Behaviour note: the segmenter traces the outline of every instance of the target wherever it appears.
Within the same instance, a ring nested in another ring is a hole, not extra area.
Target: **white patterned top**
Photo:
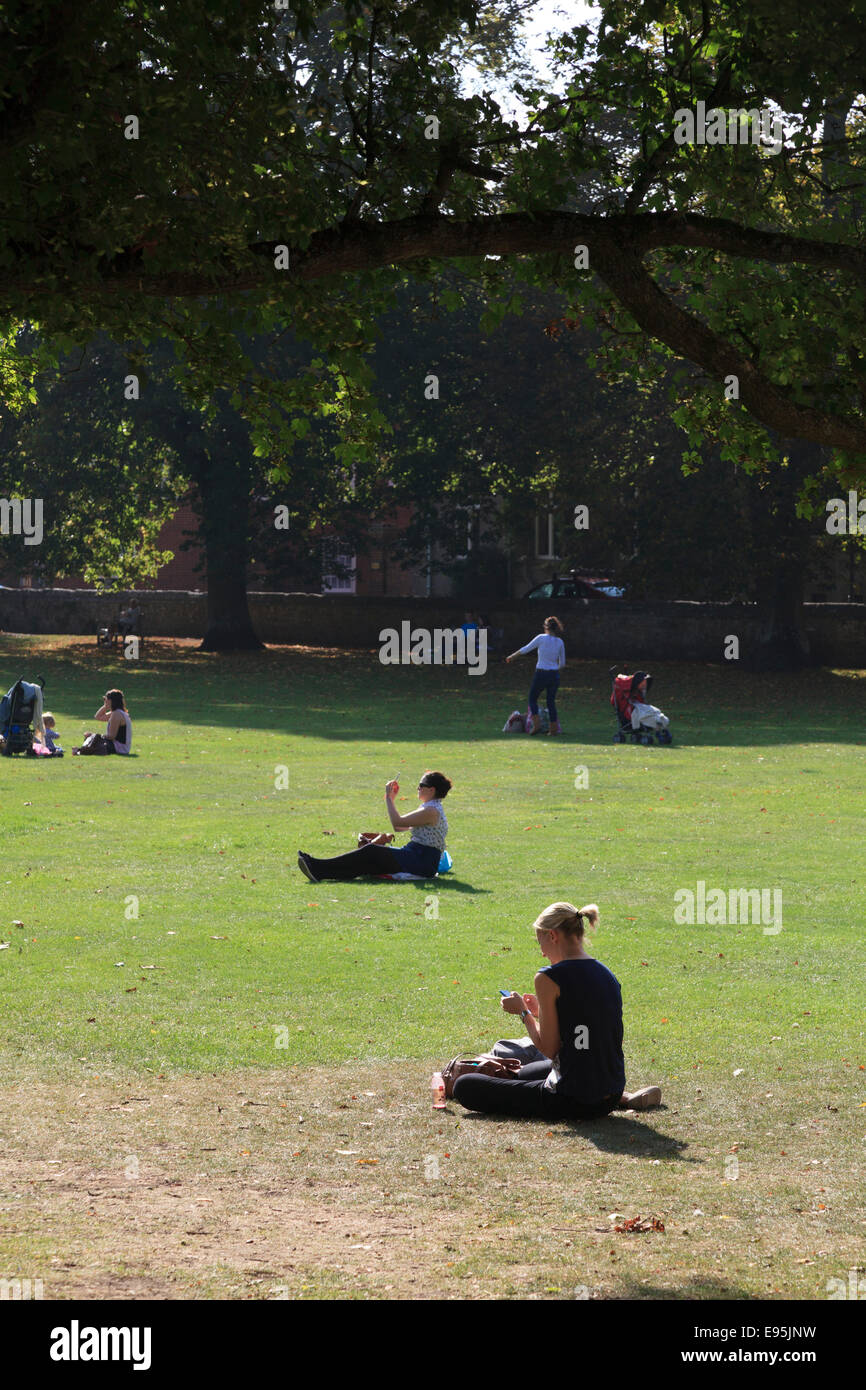
[[[438,821],[431,824],[413,826],[410,841],[437,848],[440,852],[444,852],[448,825],[441,802],[437,797],[426,803],[426,808],[435,808],[438,812]]]

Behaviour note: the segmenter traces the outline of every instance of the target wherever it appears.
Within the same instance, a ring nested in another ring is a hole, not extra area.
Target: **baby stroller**
[[[32,752],[34,737],[33,723],[40,727],[42,721],[44,678],[37,677],[37,684],[32,684],[20,678],[0,701],[0,737],[3,741],[2,754],[6,756],[23,753],[28,754]]]
[[[617,666],[612,666],[610,670],[611,690],[610,702],[619,724],[613,742],[618,743],[630,742],[647,746],[653,745],[653,730],[643,724],[635,730],[632,723],[634,703],[649,703],[648,694],[654,678],[645,671],[639,671],[631,675],[619,672]],[[670,745],[673,737],[666,726],[655,730],[657,740],[660,745]]]

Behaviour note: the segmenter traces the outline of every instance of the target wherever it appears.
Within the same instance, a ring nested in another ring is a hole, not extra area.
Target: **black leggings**
[[[437,872],[441,855],[439,849],[415,843],[398,849],[387,846],[367,845],[342,855],[327,859],[318,859],[309,855],[305,857],[315,877],[320,880],[350,880],[360,876],[372,876],[406,872],[432,878]]]
[[[525,1064],[513,1079],[466,1075],[459,1077],[454,1086],[453,1098],[468,1109],[486,1113],[506,1115],[517,1118],[543,1118],[548,1120],[571,1119],[591,1119],[603,1117],[620,1105],[621,1095],[609,1097],[594,1103],[587,1103],[544,1089],[544,1083],[552,1065],[549,1060]]]

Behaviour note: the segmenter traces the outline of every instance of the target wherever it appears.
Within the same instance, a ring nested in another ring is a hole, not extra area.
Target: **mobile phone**
[[[500,988],[499,993],[504,997],[510,997],[511,991],[506,991]]]

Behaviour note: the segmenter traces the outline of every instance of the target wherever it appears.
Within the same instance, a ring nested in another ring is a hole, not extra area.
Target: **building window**
[[[356,590],[356,556],[346,552],[341,542],[337,539],[325,539],[323,543],[322,574],[322,592],[327,593],[354,594]]]
[[[554,525],[554,514],[551,510],[544,513],[537,513],[535,517],[535,558],[540,559],[556,559]]]
[[[472,550],[479,544],[480,532],[480,516],[481,504],[477,503],[469,507],[459,509],[456,516],[456,522],[457,532],[454,558],[458,560],[467,559]]]

